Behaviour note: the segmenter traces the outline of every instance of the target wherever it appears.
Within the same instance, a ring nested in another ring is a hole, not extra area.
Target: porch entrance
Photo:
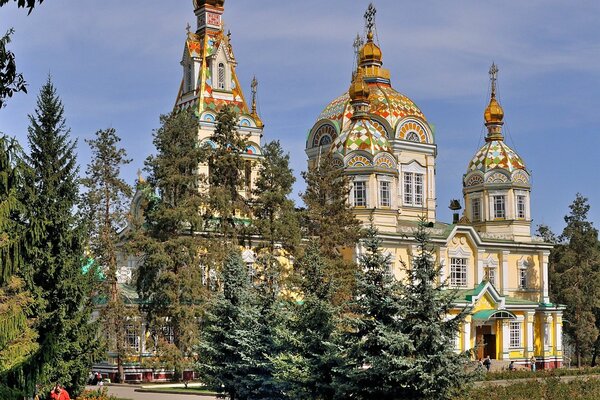
[[[482,325],[476,327],[476,335],[477,355],[477,359],[483,359],[489,355],[491,359],[496,359],[496,335],[492,333],[492,329],[491,325]]]

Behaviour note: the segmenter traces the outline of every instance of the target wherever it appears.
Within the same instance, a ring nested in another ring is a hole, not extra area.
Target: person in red
[[[53,400],[71,400],[69,395],[66,389],[59,384],[56,384],[50,394],[50,399]]]

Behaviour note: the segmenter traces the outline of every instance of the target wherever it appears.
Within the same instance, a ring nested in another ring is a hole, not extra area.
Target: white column
[[[140,346],[141,354],[147,353],[146,352],[146,323],[144,322],[141,323],[140,334]]]
[[[502,265],[501,270],[502,268],[501,275],[502,283],[502,287],[501,291],[503,295],[507,295],[508,293],[508,267],[509,269],[508,260],[508,256],[510,253],[510,251],[502,251]]]
[[[534,313],[527,312],[525,315],[526,340],[525,344],[527,357],[530,358],[534,353],[534,333],[533,329]]]
[[[562,318],[561,313],[557,312],[553,313],[553,318],[555,333],[555,348],[556,352],[562,351]]]
[[[510,336],[510,329],[509,320],[503,320],[501,321],[502,327],[502,359],[504,360],[508,360],[509,358]]]
[[[543,292],[542,295],[542,302],[549,303],[548,267],[548,261],[549,251],[539,251],[540,269],[540,286]]]
[[[550,351],[551,345],[551,334],[552,336],[551,322],[552,320],[551,315],[544,313],[542,317],[542,323],[541,327],[542,332],[543,348],[544,352]]]
[[[475,285],[479,284],[483,279],[485,275],[484,273],[483,264],[483,258],[484,250],[482,249],[478,249],[476,258],[477,257],[476,261],[477,263],[476,280]]]
[[[471,340],[471,320],[470,316],[466,318],[463,324],[463,332],[462,336],[463,340],[463,351],[467,351],[471,349],[470,338]]]
[[[448,266],[446,261],[447,259],[446,257],[447,247],[443,246],[439,246],[439,253],[440,275],[440,279],[441,283],[445,282],[448,276]]]

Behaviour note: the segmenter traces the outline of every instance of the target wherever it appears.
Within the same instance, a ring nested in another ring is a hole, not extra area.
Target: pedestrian
[[[508,368],[510,372],[511,371],[514,371],[516,369],[514,363],[514,361],[511,361]]]
[[[488,372],[490,371],[491,365],[491,360],[489,355],[487,355],[483,362],[483,364]]]
[[[67,391],[61,384],[57,383],[54,387],[50,395],[50,399],[53,400],[71,400],[68,392]]]
[[[530,363],[531,371],[534,372],[536,371],[536,360],[535,356],[532,356],[530,360]]]

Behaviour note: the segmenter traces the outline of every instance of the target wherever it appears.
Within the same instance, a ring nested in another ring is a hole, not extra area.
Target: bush
[[[86,390],[79,395],[76,400],[119,400],[117,397],[109,395],[107,392],[107,388],[104,388],[96,390]]]
[[[453,399],[456,400],[489,400],[492,392],[494,400],[528,400],[533,399],[556,400],[595,400],[600,399],[600,380],[596,379],[575,379],[569,382],[562,382],[556,377],[553,377],[544,379],[513,383],[505,386],[480,384],[480,386],[467,389]]]

